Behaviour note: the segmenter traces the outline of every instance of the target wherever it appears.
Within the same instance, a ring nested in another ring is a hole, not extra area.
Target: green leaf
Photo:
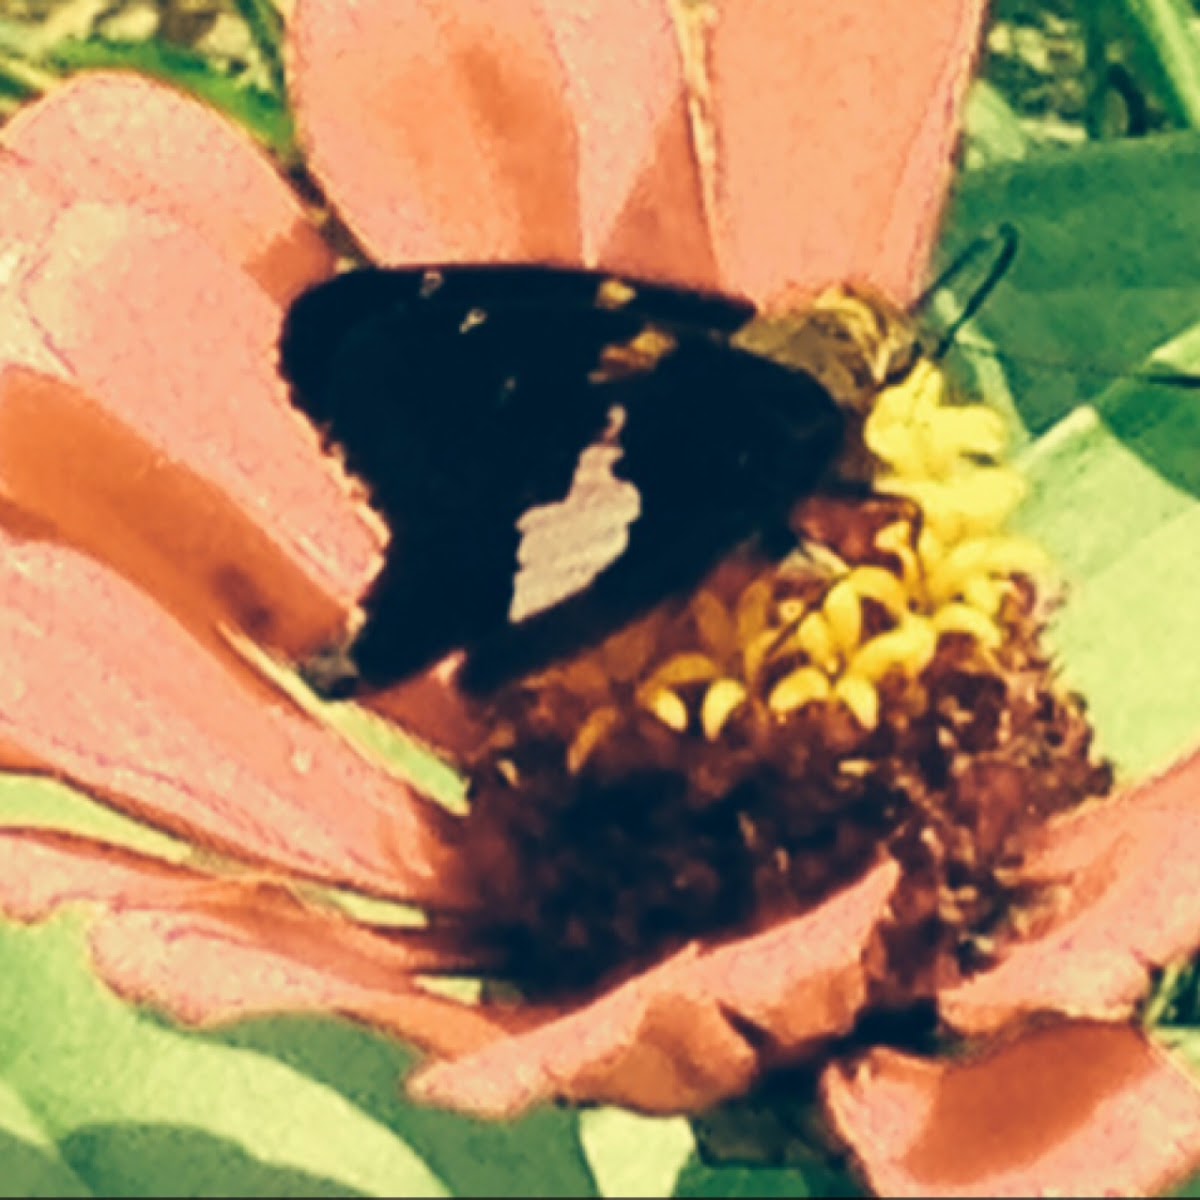
[[[955,360],[971,374],[992,354],[999,354],[1013,399],[1027,428],[1036,435],[1110,384],[1114,376],[1133,370],[1153,349],[1200,318],[1200,239],[1195,236],[1195,197],[1200,191],[1200,135],[1188,133],[1084,147],[1072,152],[1041,152],[1021,162],[966,172],[955,189],[939,256],[946,263],[981,233],[1006,220],[1016,225],[1020,241],[1017,259],[963,336]]]
[[[0,48],[0,96],[19,101],[26,101],[40,94],[57,81],[56,77],[28,63],[21,58],[7,54]]]
[[[1162,101],[1175,123],[1182,127],[1200,130],[1200,45],[1190,25],[1191,11],[1179,0],[1107,0],[1108,8],[1120,21],[1131,40],[1137,64]]]
[[[1033,492],[1020,517],[1024,528],[1046,546],[1063,572],[1067,592],[1052,633],[1067,679],[1086,696],[1104,749],[1128,778],[1140,777],[1193,748],[1200,735],[1200,661],[1192,651],[1200,642],[1200,507],[1200,391],[1128,377],[1167,370],[1200,377],[1200,239],[1195,238],[1192,198],[1200,187],[1200,138],[1191,133],[1035,156],[1016,164],[966,173],[957,187],[941,251],[946,262],[999,220],[1015,223],[1021,241],[1017,261],[965,334],[959,360],[978,376],[986,368],[985,395],[994,400],[997,367],[1004,378],[1000,401],[1010,403],[1032,433],[1045,435],[1026,450],[1025,464]]]
[[[1030,140],[1023,128],[1017,115],[996,87],[984,80],[976,80],[971,89],[965,116],[966,160],[972,168],[1024,158],[1031,148]]]
[[[76,1194],[127,1196],[239,1194],[306,1196],[445,1196],[446,1186],[406,1142],[339,1092],[267,1055],[174,1030],[122,1003],[103,989],[86,968],[78,924],[65,921],[34,930],[0,926],[0,1075],[8,1100],[0,1100],[0,1125],[24,1143],[20,1150],[31,1171],[61,1164]]]
[[[89,1197],[93,1195],[63,1163],[56,1149],[46,1150],[0,1130],[0,1197],[27,1198]]]
[[[682,1118],[651,1118],[612,1108],[602,1108],[582,1113],[580,1120],[580,1137],[589,1163],[602,1195],[606,1197],[673,1196],[680,1172],[693,1153],[695,1142],[687,1121]]]
[[[1029,464],[1035,491],[1023,521],[1064,568],[1068,589],[1066,603],[1055,622],[1052,641],[1060,652],[1067,680],[1085,695],[1103,750],[1112,756],[1126,778],[1137,778],[1162,767],[1194,747],[1200,727],[1200,660],[1191,652],[1200,642],[1200,607],[1193,601],[1200,588],[1200,510],[1193,499],[1174,487],[1112,434],[1112,429],[1093,411],[1083,410],[1038,447]]]
[[[704,1163],[696,1154],[689,1161],[680,1175],[675,1195],[682,1197],[719,1197],[738,1198],[769,1197],[850,1197],[864,1194],[847,1176],[822,1169],[777,1168],[728,1165],[713,1166]]]
[[[0,1197],[32,1196],[85,1197],[93,1194],[65,1162],[56,1143],[33,1112],[28,1107],[18,1092],[0,1080]]]
[[[219,110],[246,129],[286,165],[294,162],[297,155],[294,130],[290,112],[280,97],[261,91],[230,77],[201,55],[154,39],[136,42],[112,42],[94,38],[86,40],[66,40],[56,43],[47,55],[46,64],[61,70],[72,71],[95,69],[129,69],[174,85]]]
[[[455,1196],[595,1196],[597,1192],[580,1144],[577,1114],[549,1108],[505,1125],[478,1121],[406,1103],[399,1083],[413,1062],[413,1054],[393,1041],[335,1020],[311,1017],[252,1021],[208,1037],[214,1042],[274,1058],[299,1074],[338,1092],[373,1119],[399,1134]]]
[[[284,52],[285,28],[282,16],[270,0],[234,0],[235,7],[248,28],[252,40],[265,66],[272,83],[273,90],[278,98],[285,99],[287,91],[284,64]]]

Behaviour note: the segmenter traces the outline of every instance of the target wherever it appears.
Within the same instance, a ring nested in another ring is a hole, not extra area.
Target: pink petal
[[[985,6],[984,0],[876,0],[869,4],[832,4],[819,0],[723,0],[713,35],[711,65],[717,151],[717,255],[724,286],[766,303],[786,292],[800,300],[833,283],[870,284],[903,304],[916,298],[949,182],[962,105]]]
[[[581,257],[577,138],[565,102],[566,79],[539,6],[519,0],[458,0],[450,5],[430,5],[417,0],[299,0],[290,26],[293,97],[311,168],[372,256],[389,263],[505,258],[574,262]]]
[[[330,731],[313,723],[287,701],[245,674],[232,674],[145,594],[94,562],[59,546],[3,539],[0,563],[0,661],[0,753],[11,766],[41,765],[161,828],[242,859],[388,896],[455,903],[454,858],[444,845],[449,816],[368,762]]]
[[[434,8],[414,1],[376,0],[349,7],[334,0],[300,0],[292,23],[293,73],[299,121],[310,151],[311,164],[355,232],[376,258],[395,263],[482,260],[580,263],[711,287],[716,280],[685,100],[678,42],[668,6],[660,0],[461,0]]]
[[[198,102],[136,73],[85,73],[20,111],[0,135],[0,144],[53,176],[65,199],[135,204],[190,228],[247,271],[277,300],[285,301],[332,271],[333,256],[272,164],[243,131]]]
[[[535,6],[549,29],[565,72],[566,88],[559,102],[567,105],[579,138],[578,190],[583,232],[583,262],[640,277],[662,279],[712,289],[717,281],[685,91],[679,39],[669,5],[662,0],[543,0]]]
[[[1060,1025],[1030,1033],[973,1061],[931,1061],[876,1049],[855,1067],[831,1067],[824,1079],[825,1097],[838,1134],[849,1144],[875,1193],[890,1196],[1156,1195],[1200,1166],[1200,1088],[1132,1027],[1079,1024]]]
[[[311,581],[306,590],[324,594],[325,628],[309,632],[313,641],[328,640],[376,568],[382,532],[320,449],[316,433],[289,404],[275,367],[280,308],[199,236],[161,219],[120,206],[79,204],[58,214],[44,243],[28,253],[9,283],[65,374],[102,403],[104,414],[136,435],[164,468],[184,464],[263,532],[261,539]],[[254,591],[269,578],[253,579],[251,567],[227,562],[225,590],[248,590],[247,607],[269,608]]]
[[[220,625],[248,630],[261,642],[296,657],[340,635],[349,597],[334,597],[313,582],[295,550],[286,551],[225,492],[191,468],[170,458],[72,385],[14,368],[0,373],[0,483],[9,509],[0,519],[10,530],[70,543],[105,562],[150,593],[210,647],[240,667]]]
[[[1126,1018],[1150,987],[1150,970],[1193,954],[1200,945],[1200,757],[1198,753],[1134,792],[1083,810],[1052,826],[1027,870],[1030,881],[1045,887],[1046,916],[996,967],[941,996],[941,1010],[949,1023],[967,1033],[991,1032],[1013,1021],[1044,1011],[1104,1019]]]
[[[464,1052],[504,1034],[483,1012],[419,991],[413,979],[417,971],[445,970],[456,965],[422,938],[421,931],[365,928],[332,910],[308,907],[280,886],[254,878],[216,877],[70,835],[30,830],[0,831],[0,911],[20,921],[37,921],[70,904],[100,905],[90,933],[93,960],[101,976],[120,994],[138,1003],[150,1003],[189,1024],[211,1026],[254,1015],[306,1011],[347,1013],[419,1038],[423,1029],[436,1029],[440,1043]]]
[[[255,898],[254,904],[224,910],[218,905],[198,906],[183,912],[141,911],[108,915],[95,925],[91,938],[92,958],[99,973],[117,993],[134,1002],[150,1004],[191,1025],[214,1026],[259,1015],[310,1012],[345,1015],[419,1046],[430,1045],[457,1053],[471,1053],[507,1035],[506,1026],[472,1004],[441,997],[420,988],[413,976],[431,956],[412,952],[377,933],[361,930],[346,920],[302,909],[281,893]]]
[[[151,904],[185,907],[215,893],[235,886],[231,880],[220,881],[170,862],[99,844],[72,834],[44,830],[7,827],[0,829],[0,910],[9,918],[28,924],[43,921],[67,904],[84,903],[138,907]]]
[[[863,954],[899,877],[894,863],[887,863],[815,910],[766,933],[714,949],[690,947],[582,1009],[458,1059],[426,1067],[410,1080],[410,1090],[421,1100],[488,1117],[509,1118],[548,1098],[613,1103],[652,1113],[692,1112],[744,1091],[763,1068],[788,1062],[830,1037],[847,1032],[867,998]],[[760,1034],[752,1041],[746,1038],[747,1025]]]
[[[30,252],[47,236],[58,213],[69,201],[52,178],[0,148],[0,206],[5,217],[0,224],[0,363],[21,365],[53,373],[62,371],[63,367],[46,341],[43,332],[29,314],[18,285],[26,269]]]

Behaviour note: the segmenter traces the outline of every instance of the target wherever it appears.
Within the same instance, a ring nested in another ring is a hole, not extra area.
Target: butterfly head
[[[807,307],[796,312],[758,316],[738,333],[734,343],[783,364],[802,370],[816,378],[844,410],[862,417],[868,414],[880,389],[906,376],[923,352],[916,323],[906,312],[881,296],[841,285],[826,291]]]

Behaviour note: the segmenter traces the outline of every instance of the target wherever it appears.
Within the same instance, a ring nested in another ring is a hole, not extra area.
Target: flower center
[[[1047,816],[1109,789],[1109,769],[1095,761],[1081,699],[1064,689],[1040,643],[1044,619],[1034,580],[1042,565],[1036,548],[1003,530],[1022,493],[1020,477],[999,462],[1005,430],[991,409],[952,400],[939,370],[860,299],[837,292],[792,333],[828,387],[865,421],[843,467],[851,475],[867,464],[875,496],[863,501],[814,496],[793,515],[804,548],[777,563],[748,548],[719,567],[695,595],[670,601],[593,649],[508,686],[488,702],[489,737],[469,765],[472,804],[463,845],[480,903],[470,935],[527,994],[558,995],[623,976],[696,937],[752,931],[817,904],[887,853],[905,868],[885,942],[885,978],[922,990],[989,960],[1015,897],[1023,847]],[[813,322],[835,335],[814,337]]]

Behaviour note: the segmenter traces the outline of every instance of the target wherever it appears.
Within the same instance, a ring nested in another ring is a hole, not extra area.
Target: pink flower
[[[43,827],[0,830],[0,905],[13,919],[37,921],[69,902],[92,905],[91,947],[97,970],[116,991],[200,1025],[283,1011],[337,1011],[414,1041],[430,1056],[408,1085],[416,1096],[473,1113],[506,1118],[549,1098],[619,1103],[650,1112],[693,1111],[740,1094],[776,1068],[818,1064],[873,1001],[867,962],[901,875],[888,856],[819,906],[747,936],[697,940],[640,974],[561,1004],[451,1001],[423,987],[422,976],[484,968],[437,934],[470,911],[475,885],[456,850],[459,821],[305,713],[242,654],[243,637],[296,660],[334,637],[377,567],[385,533],[288,403],[273,362],[283,306],[335,265],[306,211],[251,143],[197,104],[134,76],[85,76],[23,112],[3,131],[0,333],[0,537],[4,538],[0,742],[8,767],[52,773],[177,840],[163,857]],[[434,7],[413,0],[299,0],[291,31],[293,91],[310,169],[363,247],[382,263],[491,259],[580,263],[742,293],[768,309],[810,298],[829,283],[869,283],[903,304],[916,295],[935,232],[982,6],[973,0],[831,6],[803,0],[725,0],[686,89],[678,36],[662,0],[462,0]],[[1200,945],[1200,897],[1192,868],[1198,759],[1141,789],[1047,825],[1024,870],[1061,900],[1000,964],[936,995],[942,1022],[975,1042],[965,1059],[920,1059],[883,1049],[824,1067],[821,1088],[834,1126],[878,1191],[905,1195],[1156,1190],[1200,1163],[1200,1092],[1131,1021],[1154,970]],[[471,740],[443,672],[379,703],[447,744]],[[437,918],[432,927],[387,928],[310,899],[314,886],[420,905]]]

